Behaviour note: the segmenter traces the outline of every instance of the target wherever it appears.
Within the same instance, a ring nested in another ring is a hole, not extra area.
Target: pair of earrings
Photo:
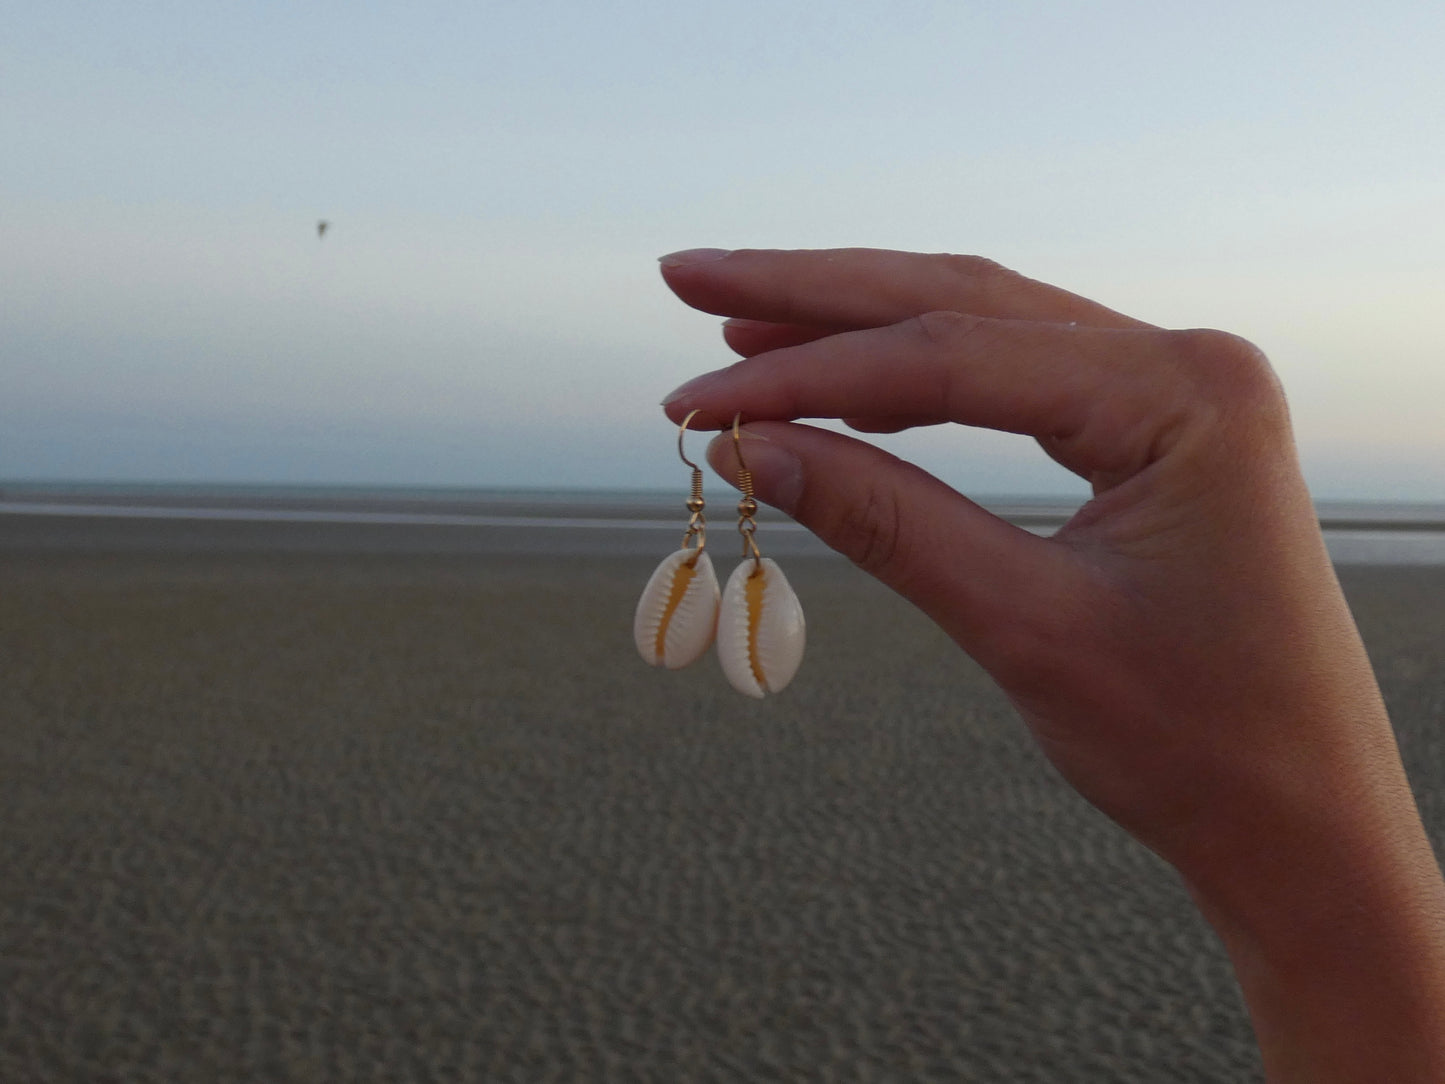
[[[756,698],[780,691],[791,681],[801,662],[805,644],[805,623],[799,600],[774,560],[762,557],[755,540],[757,503],[753,495],[753,482],[742,456],[738,415],[732,425],[742,496],[738,505],[738,527],[743,543],[743,561],[733,573],[721,595],[709,555],[705,552],[706,530],[701,469],[686,457],[682,441],[696,410],[687,415],[678,429],[678,455],[692,470],[692,493],[686,504],[690,516],[680,549],[663,560],[651,577],[639,601],[634,620],[634,636],[640,654],[649,664],[678,670],[699,659],[716,638],[719,660],[725,675],[736,690]]]

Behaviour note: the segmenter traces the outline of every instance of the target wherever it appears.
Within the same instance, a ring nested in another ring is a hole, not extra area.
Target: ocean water
[[[125,547],[367,549],[497,553],[655,553],[680,536],[686,517],[680,492],[640,490],[489,489],[238,485],[57,483],[0,482],[0,547]],[[1445,503],[1352,502],[1319,502],[1318,510],[1329,551],[1337,564],[1445,564]],[[983,505],[1013,523],[1045,535],[1063,524],[1078,506],[1075,500],[1001,496],[979,499]],[[799,525],[766,506],[758,513],[759,539],[778,555],[824,555],[832,552]],[[710,507],[712,539],[730,542],[736,520],[732,499],[716,496]]]

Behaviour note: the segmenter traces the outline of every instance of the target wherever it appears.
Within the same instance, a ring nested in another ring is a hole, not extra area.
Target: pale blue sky
[[[5,5],[0,71],[0,478],[575,486],[681,484],[659,398],[686,377],[729,361],[712,318],[684,310],[660,285],[654,257],[682,247],[862,245],[981,253],[1159,324],[1224,327],[1251,337],[1271,355],[1291,396],[1308,475],[1319,496],[1445,499],[1445,74],[1445,5],[1308,3],[735,3],[89,4]],[[1075,493],[1081,487],[1023,439],[949,429],[888,440],[967,492]]]

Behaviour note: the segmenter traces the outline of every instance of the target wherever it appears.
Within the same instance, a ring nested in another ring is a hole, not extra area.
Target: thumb
[[[790,515],[834,549],[920,607],[984,665],[1011,640],[1000,634],[1010,627],[1022,628],[1020,617],[1033,609],[1029,599],[1058,598],[1071,567],[1062,548],[999,519],[923,470],[876,447],[849,436],[794,423],[758,422],[742,427],[737,447],[729,430],[716,437],[707,450],[710,463],[725,479],[739,485],[739,453],[752,476],[756,497]]]

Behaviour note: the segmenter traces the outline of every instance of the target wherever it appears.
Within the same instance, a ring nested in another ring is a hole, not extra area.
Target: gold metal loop
[[[682,549],[693,548],[695,552],[688,562],[689,566],[693,566],[704,548],[706,541],[706,519],[704,514],[705,502],[703,496],[703,473],[700,467],[686,457],[684,447],[684,438],[690,422],[699,411],[695,409],[687,415],[679,426],[678,441],[678,453],[683,462],[692,469],[691,493],[686,505],[690,516],[682,543]]]
[[[699,413],[701,409],[695,409],[686,415],[679,427],[678,440],[678,453],[683,462],[694,471],[700,471],[699,467],[686,457],[684,449],[684,438],[692,419]]]
[[[738,483],[743,495],[738,504],[738,527],[743,543],[742,554],[745,559],[751,556],[755,565],[755,573],[761,571],[761,554],[754,537],[757,527],[754,517],[758,509],[758,503],[754,496],[752,472],[747,468],[742,452],[740,434],[740,412],[735,415],[732,428],[738,467]]]

